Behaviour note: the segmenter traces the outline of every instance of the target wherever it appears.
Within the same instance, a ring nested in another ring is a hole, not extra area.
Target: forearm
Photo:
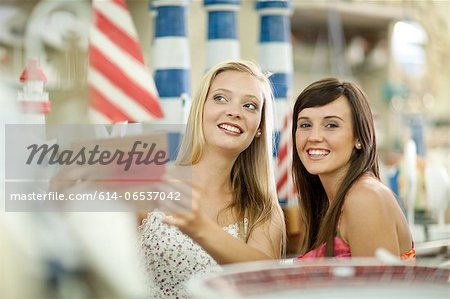
[[[243,241],[232,236],[219,227],[213,227],[202,235],[197,236],[194,240],[220,264],[226,264],[243,262],[275,259],[275,256],[271,256],[247,244]]]

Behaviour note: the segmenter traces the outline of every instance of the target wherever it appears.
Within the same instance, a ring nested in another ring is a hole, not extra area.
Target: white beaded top
[[[202,274],[213,271],[220,271],[220,268],[215,260],[190,238],[181,232],[178,228],[164,224],[162,220],[166,217],[164,213],[160,211],[155,211],[148,214],[140,228],[139,240],[143,251],[145,270],[148,275],[149,295],[150,298],[189,298],[185,284],[192,276]],[[236,223],[222,228],[228,233],[238,239],[239,225]],[[248,225],[247,219],[244,219],[244,227]]]

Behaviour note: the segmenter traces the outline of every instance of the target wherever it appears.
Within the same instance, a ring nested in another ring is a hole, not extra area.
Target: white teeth
[[[220,124],[219,127],[231,132],[238,133],[240,134],[241,132],[242,131],[238,128],[230,125],[224,124]]]
[[[325,156],[329,154],[329,151],[325,150],[308,150],[308,152],[310,155],[317,156]]]

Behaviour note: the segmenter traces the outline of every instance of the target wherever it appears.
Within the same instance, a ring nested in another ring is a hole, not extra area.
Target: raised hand
[[[198,242],[203,239],[208,238],[208,234],[213,233],[214,229],[220,228],[216,222],[211,219],[204,213],[200,207],[198,196],[198,191],[193,188],[192,205],[192,211],[173,211],[170,215],[165,218],[163,222],[169,225],[176,226],[179,230]]]

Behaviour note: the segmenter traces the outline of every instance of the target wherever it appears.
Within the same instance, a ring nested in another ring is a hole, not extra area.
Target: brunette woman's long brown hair
[[[369,173],[378,178],[379,174],[374,125],[372,114],[364,92],[354,83],[340,81],[336,78],[326,78],[315,82],[306,87],[297,98],[294,106],[293,113],[292,139],[295,147],[299,112],[306,108],[323,106],[343,96],[346,98],[351,108],[353,127],[353,137],[361,143],[362,149],[354,148],[349,161],[349,165],[347,173],[340,183],[335,197],[330,203],[318,175],[313,175],[308,172],[302,163],[296,151],[293,151],[293,179],[299,193],[299,201],[302,221],[305,228],[305,233],[300,251],[304,253],[326,242],[326,256],[333,256],[334,238],[337,233],[337,227],[341,212],[347,193],[353,184],[365,173]]]

